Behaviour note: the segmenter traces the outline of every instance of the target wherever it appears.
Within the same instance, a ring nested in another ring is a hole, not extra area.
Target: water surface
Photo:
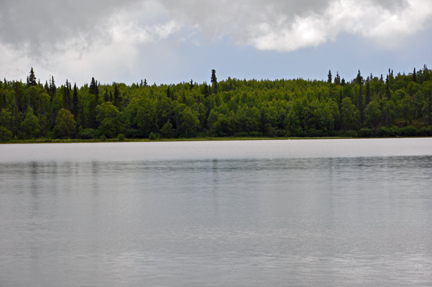
[[[432,139],[381,139],[374,140],[272,141],[75,144],[0,145],[0,286],[359,286],[430,286],[432,282]]]

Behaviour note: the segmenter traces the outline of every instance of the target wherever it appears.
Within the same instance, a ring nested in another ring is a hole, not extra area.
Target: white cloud
[[[311,13],[302,17],[297,15],[291,20],[282,14],[275,16],[280,20],[276,23],[263,22],[250,26],[248,43],[261,50],[291,51],[310,46],[317,46],[329,40],[333,40],[340,32],[346,32],[354,34],[359,34],[376,42],[377,44],[390,47],[396,45],[405,38],[423,29],[429,22],[432,17],[432,2],[428,0],[408,0],[405,4],[395,9],[391,9],[375,4],[371,1],[336,0],[331,2],[322,14]]]
[[[77,0],[73,3],[65,0],[52,1],[44,0],[4,0],[0,14],[0,73],[15,79],[24,78],[27,74],[32,65],[44,80],[50,74],[80,77],[77,81],[87,83],[92,76],[114,80],[121,74],[132,74],[142,71],[143,51],[147,49],[153,53],[160,51],[171,54],[159,58],[181,63],[180,56],[174,51],[179,43],[191,42],[198,46],[205,40],[215,41],[226,36],[239,45],[248,45],[260,50],[292,51],[308,47],[314,47],[335,39],[341,33],[352,33],[371,40],[383,46],[392,47],[412,35],[428,27],[432,18],[432,0],[365,0],[361,1],[347,0],[214,0],[128,0],[119,2],[115,0]]]

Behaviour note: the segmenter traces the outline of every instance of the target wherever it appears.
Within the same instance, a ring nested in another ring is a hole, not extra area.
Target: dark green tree
[[[341,79],[339,74],[337,71],[337,74],[334,80],[334,83],[337,85],[341,85]]]
[[[117,84],[114,84],[114,105],[119,109],[120,109],[121,101],[120,92]]]
[[[387,75],[386,80],[386,90],[385,94],[387,98],[387,100],[391,100],[391,95],[390,86],[389,75]]]
[[[361,73],[359,69],[358,72],[356,79],[357,84],[361,85],[363,81],[363,76],[362,78]]]
[[[73,138],[76,132],[76,122],[73,116],[68,109],[61,109],[58,113],[55,121],[55,125],[53,130],[54,134],[57,138]]]
[[[89,93],[95,95],[97,99],[99,95],[99,91],[97,81],[96,82],[93,76],[92,78],[89,89]]]
[[[217,88],[218,84],[216,74],[216,72],[214,68],[212,71],[211,81],[213,86],[213,93],[216,94],[217,94]]]
[[[71,105],[72,101],[70,93],[71,89],[71,84],[70,84],[67,79],[66,82],[65,86],[62,87],[63,91],[63,108],[69,111],[71,110]]]
[[[370,82],[369,76],[366,81],[366,89],[365,102],[365,106],[367,106],[370,102],[371,98],[370,97],[370,84],[369,80]]]
[[[73,92],[72,105],[72,113],[74,117],[74,119],[78,119],[79,110],[78,109],[78,90],[75,82],[74,84]]]
[[[22,123],[21,124],[21,130],[24,137],[25,138],[29,139],[34,138],[39,135],[40,131],[40,127],[39,120],[34,114],[32,108],[28,107],[25,117]]]
[[[37,85],[36,78],[35,74],[34,73],[33,66],[30,71],[30,74],[27,80],[27,85],[30,86],[35,86]]]
[[[329,70],[328,77],[328,83],[331,84],[332,82],[332,75],[331,70]]]

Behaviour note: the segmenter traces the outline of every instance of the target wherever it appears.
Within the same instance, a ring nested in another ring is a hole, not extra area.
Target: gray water
[[[432,286],[432,139],[376,139],[371,140],[262,141],[214,142],[130,143],[0,145],[0,286]]]

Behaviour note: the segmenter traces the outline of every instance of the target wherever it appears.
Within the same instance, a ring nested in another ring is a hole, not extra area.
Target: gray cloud
[[[122,0],[124,1],[108,0],[93,1],[79,0],[70,1],[58,0],[54,1],[48,0],[3,0],[1,5],[0,14],[0,41],[7,44],[20,48],[28,47],[28,49],[37,52],[41,46],[49,46],[65,40],[69,38],[78,36],[85,37],[87,41],[91,41],[92,37],[101,32],[101,28],[115,11],[133,3],[140,2],[139,0]]]
[[[2,0],[0,7],[0,68],[18,78],[28,73],[28,67],[38,64],[40,73],[70,74],[79,75],[85,80],[100,73],[109,78],[120,71],[125,74],[140,70],[139,60],[148,48],[152,51],[164,51],[171,54],[160,58],[181,61],[176,48],[186,42],[199,46],[205,41],[216,40],[226,37],[240,45],[251,46],[259,50],[292,51],[307,47],[316,46],[335,39],[341,33],[355,34],[372,40],[381,45],[396,46],[399,41],[424,29],[432,22],[432,2],[428,0],[245,0],[77,0]]]

